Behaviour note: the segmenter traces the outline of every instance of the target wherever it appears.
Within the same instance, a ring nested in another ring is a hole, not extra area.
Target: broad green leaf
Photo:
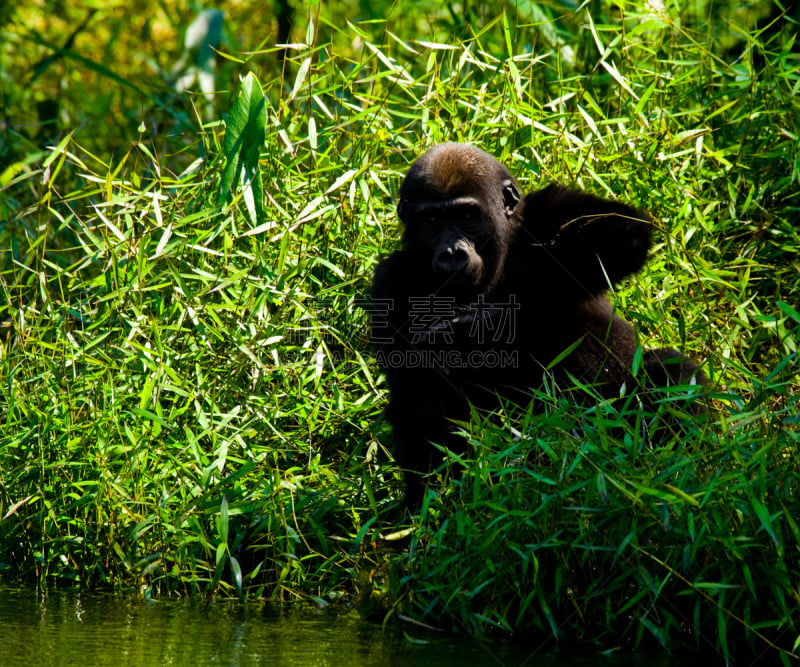
[[[235,192],[241,188],[243,198],[252,221],[258,225],[263,219],[263,189],[259,164],[259,151],[264,144],[267,118],[266,103],[261,86],[254,74],[250,72],[242,82],[237,100],[225,117],[226,129],[224,143],[224,151],[226,162],[221,181],[219,197],[220,201],[230,202]]]
[[[796,322],[800,323],[800,313],[794,308],[788,304],[778,300],[777,304],[779,308]]]
[[[772,518],[767,507],[760,502],[757,498],[753,497],[751,499],[751,504],[763,528],[772,539],[776,546],[781,545],[777,535],[774,530],[772,523]]]
[[[233,582],[239,596],[241,597],[243,593],[242,588],[243,580],[243,576],[240,565],[235,557],[231,556],[230,561]]]
[[[227,498],[223,496],[220,509],[218,532],[221,543],[227,544],[228,538],[229,518],[229,514]]]

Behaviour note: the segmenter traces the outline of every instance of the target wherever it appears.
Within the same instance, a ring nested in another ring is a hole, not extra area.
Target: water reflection
[[[187,601],[148,601],[136,598],[81,593],[75,590],[38,591],[0,585],[0,662],[5,667],[37,665],[82,665],[122,667],[128,665],[277,665],[291,667],[373,667],[424,665],[433,667],[457,665],[482,667],[490,665],[583,666],[602,664],[611,667],[625,667],[644,664],[634,656],[598,663],[596,657],[566,660],[513,645],[484,646],[463,638],[446,637],[419,644],[408,640],[397,626],[385,631],[355,616],[295,607],[280,609],[269,605]],[[669,664],[648,658],[647,667]]]

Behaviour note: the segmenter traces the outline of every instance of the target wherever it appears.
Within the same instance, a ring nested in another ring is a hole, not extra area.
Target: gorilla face
[[[419,261],[419,269],[430,273],[430,286],[436,294],[454,296],[461,302],[468,302],[491,288],[500,275],[514,226],[512,218],[520,199],[518,186],[505,167],[489,155],[473,147],[457,144],[443,144],[426,153],[413,164],[401,187],[398,214],[405,227],[404,246]]]

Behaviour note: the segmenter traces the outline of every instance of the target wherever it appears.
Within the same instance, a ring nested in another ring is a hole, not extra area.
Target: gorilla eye
[[[429,214],[422,217],[421,221],[422,227],[429,231],[435,231],[440,225],[437,216],[432,214]]]
[[[442,227],[441,222],[436,215],[430,214],[425,215],[421,215],[417,220],[415,224],[418,225],[419,233],[428,238],[436,238],[440,232]]]
[[[459,225],[460,229],[467,235],[473,237],[479,236],[482,231],[482,226],[480,218],[477,215],[475,211],[471,210],[465,212],[461,217]]]

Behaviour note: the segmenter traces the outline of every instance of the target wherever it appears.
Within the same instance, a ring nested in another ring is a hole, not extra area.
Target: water
[[[631,656],[609,659],[592,656],[568,659],[509,644],[481,644],[462,637],[433,637],[415,628],[405,627],[415,639],[410,639],[396,623],[386,630],[355,615],[297,606],[280,608],[252,603],[181,601],[149,601],[137,598],[85,593],[75,590],[38,590],[0,585],[0,663],[3,667],[80,665],[122,667],[128,666],[269,665],[292,667],[379,667],[409,665],[475,667],[510,665],[586,667],[600,664],[609,667],[631,667],[645,664],[643,657]],[[646,658],[646,667],[661,667],[671,664],[666,658]]]

